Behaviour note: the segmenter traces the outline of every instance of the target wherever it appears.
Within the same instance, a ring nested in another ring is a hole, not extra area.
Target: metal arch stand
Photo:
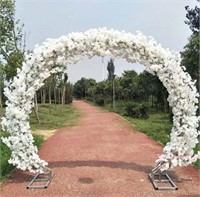
[[[29,189],[47,189],[51,181],[55,174],[47,167],[44,167],[44,173],[37,173],[34,177],[29,183],[26,188]]]
[[[158,164],[152,171],[149,175],[149,178],[153,185],[155,190],[178,190],[178,188],[171,178],[166,172],[167,171],[162,172],[160,171],[161,165],[162,164]],[[160,185],[164,184],[164,186],[158,186],[158,184]]]

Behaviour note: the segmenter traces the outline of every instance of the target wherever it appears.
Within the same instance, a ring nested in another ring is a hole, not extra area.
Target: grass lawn
[[[34,114],[34,113],[31,114],[30,123],[32,131],[33,129],[34,144],[39,148],[47,137],[46,136],[46,132],[47,134],[49,130],[53,130],[64,127],[70,127],[74,126],[77,122],[81,114],[80,114],[79,110],[75,108],[71,105],[67,105],[63,106],[55,105],[54,104],[50,105],[46,104],[47,105],[39,105],[39,110],[40,124],[38,124],[38,123]],[[1,181],[7,177],[14,168],[14,166],[8,163],[8,159],[10,158],[11,153],[8,147],[3,143],[2,143],[0,139],[0,181]],[[0,137],[3,136],[7,136],[10,135],[6,132],[0,132]],[[41,131],[39,132],[34,132],[36,131]]]
[[[168,115],[169,114],[159,113],[155,113],[149,114],[149,118],[147,119],[137,119],[125,116],[124,117],[140,131],[146,134],[153,139],[165,145],[169,140],[169,136],[171,131],[172,125],[169,120]]]
[[[46,130],[51,129],[49,130],[65,127],[70,127],[74,126],[77,122],[77,121],[80,116],[80,111],[74,107],[70,104],[64,106],[60,105],[50,104],[52,105],[46,104],[40,104],[39,107],[39,112],[40,124],[38,123],[34,113],[31,114],[30,124],[32,130]]]

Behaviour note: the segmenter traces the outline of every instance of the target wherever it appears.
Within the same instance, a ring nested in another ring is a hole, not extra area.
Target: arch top
[[[166,170],[178,166],[188,165],[200,158],[200,152],[194,154],[193,149],[198,142],[198,137],[200,133],[198,129],[198,125],[200,117],[196,116],[198,98],[198,94],[194,83],[189,75],[184,71],[184,67],[180,66],[181,59],[179,53],[165,49],[151,37],[147,37],[141,33],[137,33],[136,35],[115,30],[108,30],[104,28],[88,30],[84,33],[72,33],[57,39],[48,39],[40,46],[36,46],[32,53],[27,53],[21,69],[18,72],[16,77],[14,77],[13,81],[6,85],[4,93],[7,98],[6,114],[1,123],[4,130],[9,131],[11,135],[6,138],[2,138],[3,142],[13,151],[9,162],[15,165],[22,170],[37,171],[42,171],[43,167],[47,166],[46,162],[40,159],[37,153],[37,149],[33,144],[33,140],[28,120],[33,106],[33,99],[36,90],[43,86],[44,80],[54,73],[63,71],[66,67],[65,65],[74,64],[79,61],[81,57],[86,57],[91,58],[95,56],[105,56],[109,55],[114,58],[122,58],[131,63],[137,62],[144,65],[147,71],[158,76],[162,83],[167,89],[169,93],[168,100],[174,114],[172,131],[170,137],[170,141],[163,150],[163,154],[160,155],[157,162],[162,163],[162,170]]]

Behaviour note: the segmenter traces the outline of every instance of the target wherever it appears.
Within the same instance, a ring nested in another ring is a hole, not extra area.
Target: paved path
[[[2,187],[0,193],[0,197],[80,197],[200,197],[200,173],[192,167],[182,168],[176,168],[171,174],[179,188],[179,191],[155,191],[152,186],[148,178],[148,174],[154,166],[154,162],[157,157],[162,151],[162,147],[157,143],[153,141],[143,134],[132,129],[128,123],[115,113],[106,112],[98,108],[81,101],[74,101],[74,105],[80,108],[83,115],[76,127],[69,129],[62,129],[53,136],[48,139],[43,145],[39,152],[40,156],[48,162],[51,169],[55,172],[55,176],[47,189],[26,189],[27,184],[33,176],[32,174],[18,170],[15,171]]]

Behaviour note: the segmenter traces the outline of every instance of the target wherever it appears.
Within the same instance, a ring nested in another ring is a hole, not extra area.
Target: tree
[[[76,98],[81,99],[85,99],[88,95],[89,97],[90,88],[94,86],[96,83],[97,82],[93,79],[87,79],[83,77],[75,83],[73,89],[73,94]]]
[[[112,57],[109,62],[108,60],[107,68],[108,72],[108,80],[112,81],[114,77],[115,68],[114,63]]]
[[[185,22],[188,26],[189,24],[190,29],[192,30],[193,34],[195,34],[199,33],[199,24],[200,26],[199,22],[200,8],[196,6],[194,7],[196,8],[190,8],[189,6],[185,6],[185,8],[187,12],[186,16],[187,20]],[[196,1],[200,2],[199,0]]]
[[[184,47],[184,51],[181,53],[182,59],[182,65],[186,67],[186,71],[191,75],[192,79],[197,81],[197,88],[200,93],[200,71],[199,52],[200,48],[199,43],[199,35],[200,37],[199,28],[200,23],[199,18],[200,8],[196,6],[195,7],[194,9],[189,7],[190,6],[186,6],[185,8],[187,12],[186,16],[187,20],[184,22],[189,26],[192,31],[192,34],[188,40],[188,44]],[[200,97],[199,99],[199,115],[200,113]],[[199,0],[196,1],[200,2]]]
[[[3,59],[3,62],[5,62],[5,75],[7,80],[11,79],[16,75],[17,69],[21,67],[23,60],[25,46],[22,33],[23,25],[21,27],[19,23],[20,22],[19,20],[15,21],[15,2],[12,0],[0,0],[0,59]]]
[[[65,105],[66,95],[66,89],[68,77],[67,73],[64,73],[64,75],[62,81],[62,105]]]
[[[199,22],[200,8],[196,6],[194,7],[196,8],[190,8],[189,6],[185,6],[185,8],[187,12],[186,16],[187,20],[184,22],[189,26],[192,31],[192,34],[188,40],[189,41],[184,48],[184,51],[181,53],[182,57],[182,65],[186,67],[187,72],[191,75],[192,79],[199,81],[199,83],[200,83],[199,79],[200,75],[199,52],[200,47],[199,44],[199,39],[200,33],[199,35],[199,30],[200,20]],[[199,92],[200,90],[200,84],[199,85]],[[200,2],[200,0],[196,0],[199,2]]]
[[[115,112],[115,79],[114,81],[115,77],[115,73],[114,75],[115,69],[114,63],[112,57],[109,62],[108,60],[107,71],[108,69],[108,80],[111,81],[112,81],[112,107]]]
[[[124,74],[123,72],[121,80],[120,83],[121,87],[122,85],[123,94],[123,98],[126,100],[133,100],[131,99],[136,98],[137,86],[137,80],[138,80],[137,78],[138,74],[133,70],[126,70],[128,71],[124,71]]]
[[[182,58],[182,65],[186,67],[187,72],[191,75],[192,79],[195,80],[199,81],[199,75],[198,71],[199,65],[199,50],[200,52],[199,41],[200,41],[199,38],[200,35],[198,34],[194,34],[189,38],[189,42],[185,45],[184,50],[181,54]]]

